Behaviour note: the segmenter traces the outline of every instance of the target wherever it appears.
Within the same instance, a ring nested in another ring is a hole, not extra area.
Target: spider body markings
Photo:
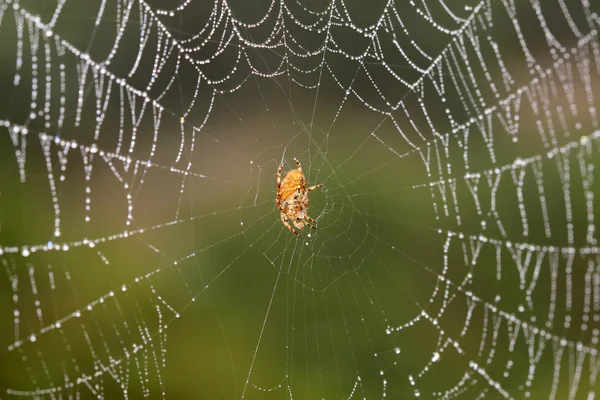
[[[297,168],[286,173],[282,181],[281,178],[281,172],[284,165],[280,163],[277,174],[277,189],[276,204],[281,214],[281,221],[285,227],[297,236],[303,236],[297,231],[302,229],[306,225],[316,230],[316,221],[307,215],[307,211],[309,203],[308,194],[312,191],[323,186],[323,183],[306,188],[306,182],[300,162],[294,157]],[[295,226],[290,225],[290,220],[293,225]]]

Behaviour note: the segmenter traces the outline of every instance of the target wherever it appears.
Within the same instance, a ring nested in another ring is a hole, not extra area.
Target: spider
[[[281,221],[285,227],[297,236],[301,237],[300,233],[290,225],[288,221],[292,221],[293,225],[300,231],[306,225],[316,230],[316,221],[307,215],[308,203],[309,205],[308,193],[323,186],[323,183],[306,188],[306,182],[300,162],[294,157],[297,168],[286,173],[282,182],[281,179],[281,172],[284,165],[280,163],[277,174],[277,189],[276,204],[281,213]]]

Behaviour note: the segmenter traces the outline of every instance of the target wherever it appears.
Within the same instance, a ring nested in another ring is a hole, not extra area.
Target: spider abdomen
[[[282,182],[280,188],[280,196],[281,200],[287,200],[294,197],[295,193],[300,193],[304,190],[305,186],[305,181],[304,176],[302,172],[298,170],[292,170],[286,174]]]
[[[281,176],[282,163],[279,167],[277,175],[277,189],[276,204],[281,213],[281,219],[283,224],[297,236],[301,236],[298,231],[291,226],[290,221],[299,231],[306,225],[316,230],[316,221],[307,215],[307,210],[309,202],[308,197],[308,193],[313,190],[322,186],[322,184],[316,185],[307,189],[306,182],[299,160],[295,159],[298,168],[289,172],[285,175],[282,181]]]

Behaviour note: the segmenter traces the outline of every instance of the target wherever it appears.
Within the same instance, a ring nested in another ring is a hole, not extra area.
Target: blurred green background
[[[593,398],[596,384],[600,307],[600,273],[595,227],[597,190],[593,169],[598,162],[596,100],[598,93],[598,5],[580,1],[374,1],[235,1],[229,2],[0,0],[0,264],[0,398],[28,397],[41,398],[309,399],[388,398]],[[275,203],[277,166],[293,169],[295,156],[301,161],[309,184],[325,184],[310,195],[309,215],[318,220],[318,229],[298,239],[282,226]]]

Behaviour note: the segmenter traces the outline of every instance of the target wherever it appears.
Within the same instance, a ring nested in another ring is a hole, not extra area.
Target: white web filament
[[[251,9],[237,2],[184,0],[165,9],[163,2],[132,0],[60,0],[44,5],[32,1],[0,0],[0,87],[0,263],[0,363],[12,366],[0,385],[0,398],[108,398],[169,397],[186,392],[192,397],[257,398],[272,395],[285,398],[504,398],[595,399],[598,385],[600,321],[600,251],[597,228],[600,127],[596,108],[600,94],[600,6],[587,0],[382,1],[366,9],[360,2],[336,0],[318,5],[300,0],[257,1]],[[300,239],[288,235],[274,207],[276,166],[300,158],[309,184],[324,182],[324,190],[310,198],[319,228]]]

